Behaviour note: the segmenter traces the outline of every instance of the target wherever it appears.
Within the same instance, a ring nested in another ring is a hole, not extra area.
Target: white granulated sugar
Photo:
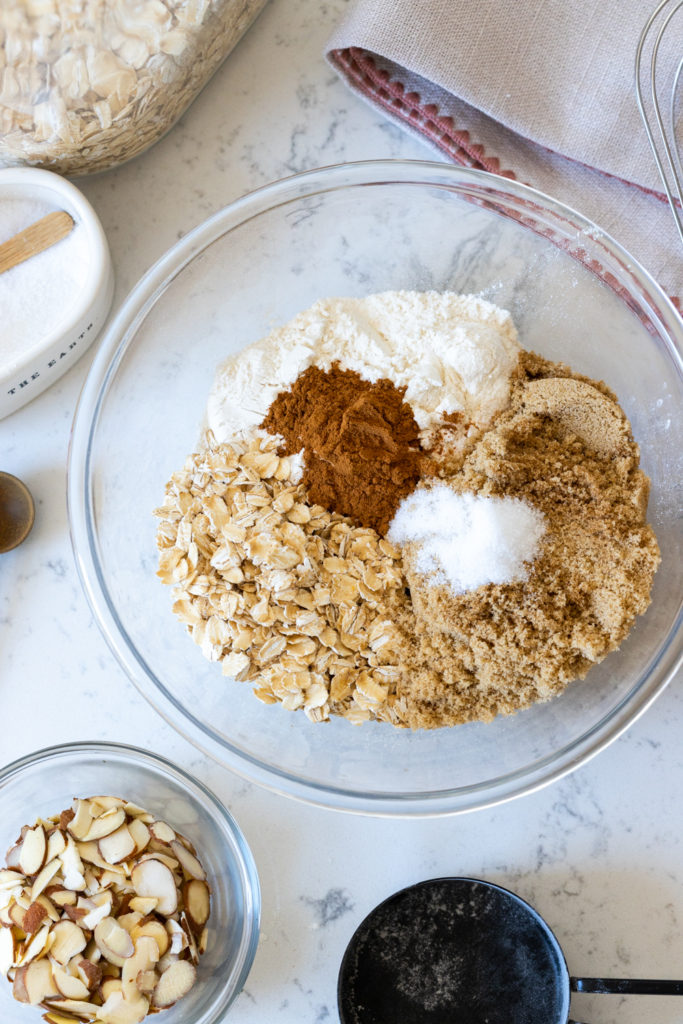
[[[405,397],[427,442],[427,434],[447,413],[462,412],[467,422],[484,427],[509,400],[510,375],[521,351],[509,313],[476,296],[434,292],[395,291],[372,295],[364,299],[333,298],[321,300],[266,337],[226,360],[218,371],[207,406],[207,423],[219,442],[259,424],[277,395],[291,386],[303,370],[314,364],[326,370],[335,362],[371,382],[385,377],[406,390]]]
[[[528,575],[528,564],[537,554],[540,541],[545,531],[545,522],[542,513],[521,499],[456,493],[444,482],[430,487],[417,490],[402,501],[391,523],[388,538],[398,545],[415,544],[415,568],[431,578],[434,583],[447,584],[456,595],[490,583],[502,584],[525,580]]]
[[[0,368],[12,365],[64,320],[86,282],[89,269],[88,252],[84,230],[77,224],[64,239],[0,275]],[[9,196],[0,200],[0,244],[54,210],[54,206],[43,201],[23,196]]]

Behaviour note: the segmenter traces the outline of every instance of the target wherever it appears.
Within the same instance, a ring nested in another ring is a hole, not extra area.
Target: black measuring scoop
[[[442,878],[424,881],[395,893],[372,911],[355,931],[343,957],[338,980],[338,1004],[341,1024],[579,1024],[569,1020],[570,992],[683,995],[683,981],[585,978],[571,978],[558,939],[538,913],[517,895],[495,884],[471,878]]]

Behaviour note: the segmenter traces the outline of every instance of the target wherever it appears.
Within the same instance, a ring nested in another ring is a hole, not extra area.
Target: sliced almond
[[[183,899],[186,913],[195,932],[199,934],[208,920],[210,913],[210,891],[206,882],[197,879],[193,879],[183,885]]]
[[[82,929],[76,924],[69,920],[63,920],[52,927],[52,944],[50,950],[51,955],[56,962],[63,966],[67,964],[71,958],[82,952],[85,948],[87,941]]]
[[[180,958],[177,955],[166,952],[160,959],[156,969],[159,975],[165,972],[172,964],[177,962]]]
[[[118,797],[103,795],[90,798],[90,811],[94,818],[104,812],[120,808],[125,808],[126,801]]]
[[[142,897],[136,896],[131,899],[129,904],[130,910],[139,912],[144,917],[154,912],[158,903],[158,899],[155,897]]]
[[[131,880],[137,895],[143,897],[153,897],[158,900],[156,912],[162,915],[167,916],[175,912],[177,908],[178,896],[175,880],[171,871],[164,863],[156,859],[143,859],[132,869]]]
[[[64,909],[66,915],[69,920],[78,925],[79,925],[82,919],[87,913],[86,909],[75,906],[71,906],[67,905]]]
[[[9,915],[9,904],[7,907],[0,909],[0,927],[11,927],[12,921]]]
[[[57,887],[48,887],[45,891],[53,903],[60,907],[64,907],[67,905],[75,905],[77,901],[78,897],[77,893],[68,889]]]
[[[187,947],[188,943],[187,936],[178,922],[171,918],[166,921],[166,929],[170,939],[170,945],[168,950],[171,954],[178,955]]]
[[[20,868],[25,875],[32,876],[37,874],[44,863],[47,846],[45,832],[42,826],[38,826],[27,831],[22,842],[19,858]]]
[[[38,958],[43,954],[51,940],[50,927],[50,922],[41,928],[33,937],[24,950],[19,959],[22,965],[26,965],[31,961]]]
[[[88,832],[92,825],[93,817],[90,811],[90,806],[89,801],[77,798],[74,802],[74,807],[75,815],[66,826],[68,831],[74,839],[81,841],[85,840]]]
[[[43,1020],[49,1024],[73,1024],[74,1020],[80,1019],[71,1015],[67,1015],[51,1010],[43,1015]]]
[[[29,1004],[35,1005],[52,996],[58,996],[59,992],[55,985],[53,978],[52,966],[47,958],[31,962],[25,969],[24,982]]]
[[[15,900],[8,908],[8,915],[12,923],[25,932],[26,930],[24,926],[25,917],[28,907],[22,905],[24,901],[20,902]]]
[[[80,927],[93,931],[99,922],[110,915],[112,907],[112,895],[108,892],[101,892],[90,898],[80,898],[78,902],[78,908],[86,911],[85,916],[82,917],[79,922]]]
[[[112,917],[108,917],[98,923],[94,933],[94,939],[103,956],[110,962],[119,967],[123,966],[123,961],[134,954],[134,944],[128,932]]]
[[[139,819],[148,824],[155,820],[155,816],[132,802],[127,802],[124,806],[126,813],[132,817]]]
[[[62,999],[50,999],[50,1009],[60,1010],[71,1014],[78,1019],[88,1021],[97,1019],[101,1008],[95,1004],[84,1000]]]
[[[137,983],[138,974],[152,970],[160,958],[159,948],[155,940],[148,936],[142,936],[136,941],[134,955],[124,962],[121,977],[123,994],[125,999],[135,1001],[140,993]]]
[[[12,929],[7,927],[2,927],[0,930],[0,974],[6,976],[14,963],[15,957],[15,939]]]
[[[142,922],[144,915],[137,911],[130,911],[117,917],[118,923],[130,933]]]
[[[81,891],[86,887],[83,864],[75,843],[70,836],[65,848],[60,857],[63,872],[64,886],[68,889],[75,891]]]
[[[150,969],[139,973],[136,979],[136,984],[139,991],[144,995],[151,996],[158,981],[158,975],[154,970]]]
[[[100,884],[99,882],[100,870],[86,865],[84,875],[86,884],[84,892],[87,897],[91,897],[100,891]]]
[[[102,870],[99,880],[101,889],[113,887],[116,892],[129,886],[127,878],[130,869],[126,870],[122,870],[122,865],[110,866],[105,870]]]
[[[88,1000],[89,992],[89,987],[80,977],[72,975],[62,966],[55,962],[52,966],[52,972],[55,985],[59,993],[65,998],[80,1000]]]
[[[36,903],[37,903],[44,907],[47,915],[51,921],[55,922],[59,921],[61,915],[59,909],[54,904],[45,894],[42,894],[37,897]]]
[[[180,843],[190,852],[194,855],[197,856],[197,851],[195,847],[189,839],[185,836],[179,834],[177,838]]]
[[[53,829],[48,837],[47,846],[46,861],[49,862],[60,855],[66,847],[66,839],[64,833],[59,829]]]
[[[34,902],[43,891],[61,868],[61,862],[57,857],[45,864],[36,877],[31,890],[31,898]]]
[[[185,873],[192,878],[202,881],[206,880],[206,874],[199,861],[183,844],[176,840],[170,843],[170,847]]]
[[[43,921],[47,916],[46,908],[41,904],[37,902],[32,902],[24,914],[23,919],[23,929],[28,934],[34,934],[41,925]]]
[[[69,824],[75,816],[75,811],[71,807],[60,812],[58,819],[58,826],[61,831],[65,832]]]
[[[81,979],[91,992],[99,986],[102,980],[102,968],[97,964],[93,963],[89,960],[85,959],[80,959],[76,968]]]
[[[103,1002],[105,1002],[113,992],[122,992],[122,982],[120,978],[108,977],[103,980],[100,987],[100,992]]]
[[[24,875],[20,871],[4,869],[0,871],[0,891],[2,891],[15,888],[24,884],[26,880]]]
[[[149,1009],[149,1001],[138,992],[135,1000],[125,999],[121,991],[115,991],[108,997],[103,1006],[99,1008],[99,1018],[106,1024],[141,1024]]]
[[[126,821],[126,814],[122,807],[118,807],[107,811],[100,816],[94,818],[88,831],[84,837],[83,841],[88,842],[97,841],[111,834],[121,827]]]
[[[19,841],[9,849],[6,855],[6,865],[8,869],[11,869],[21,871],[20,862],[21,849],[22,843]]]
[[[135,855],[140,854],[146,848],[150,841],[151,835],[147,825],[139,818],[132,818],[128,823],[128,829],[136,844]]]
[[[100,854],[98,842],[94,840],[84,840],[76,842],[76,848],[84,866],[84,871],[86,866],[96,866],[101,867],[108,866]]]
[[[91,938],[83,952],[83,958],[96,965],[99,965],[102,958],[101,952],[94,939],[95,938]]]
[[[188,919],[186,912],[180,914],[180,923],[186,939],[191,961],[196,965],[199,959],[199,952],[194,933],[191,925]]]
[[[168,845],[176,839],[176,833],[166,822],[159,820],[155,820],[149,824],[148,828],[154,839],[163,844]]]
[[[205,927],[202,932],[199,938],[198,945],[198,951],[201,956],[207,951],[209,932],[207,927]]]
[[[6,924],[10,924],[12,919],[5,913],[12,904],[16,902],[18,898],[22,896],[24,890],[22,886],[17,886],[12,889],[7,889],[0,891],[0,918]]]
[[[113,865],[118,864],[132,855],[136,850],[136,843],[127,826],[124,824],[111,834],[106,836],[98,841],[99,850],[101,855],[108,864]]]
[[[193,986],[196,979],[196,968],[188,960],[179,960],[171,965],[161,976],[152,996],[153,1005],[163,1009],[172,1005],[187,994]]]
[[[147,852],[139,858],[138,863],[142,863],[148,860],[155,860],[165,865],[172,872],[180,870],[180,866],[176,858],[169,855],[169,853],[163,851],[171,849],[153,841],[152,840]],[[151,848],[156,846],[156,850]]]
[[[29,965],[18,968],[15,972],[13,980],[13,997],[18,1001],[25,1003],[29,1003],[29,998],[25,983],[25,977]]]
[[[156,941],[161,957],[167,952],[170,942],[169,936],[164,926],[157,920],[152,920],[140,925],[135,928],[131,934],[134,942],[137,942],[142,937],[147,935]]]

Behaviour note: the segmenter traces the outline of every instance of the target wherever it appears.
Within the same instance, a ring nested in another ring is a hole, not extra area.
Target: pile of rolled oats
[[[263,7],[267,0],[25,0],[17,4],[0,4],[0,158],[3,162],[39,164],[64,174],[82,174],[106,169],[139,154],[174,124]]]
[[[307,502],[303,485],[292,481],[296,474],[291,459],[278,456],[279,438],[262,433],[232,444],[215,444],[209,432],[200,448],[168,483],[164,504],[154,513],[159,517],[160,579],[174,587],[174,610],[208,659],[221,662],[224,674],[255,684],[255,694],[266,703],[280,702],[289,709],[303,709],[312,721],[321,721],[336,713],[357,724],[372,718],[399,724],[402,710],[395,691],[399,675],[399,633],[391,609],[406,599],[399,552],[372,529],[355,527],[347,518]]]

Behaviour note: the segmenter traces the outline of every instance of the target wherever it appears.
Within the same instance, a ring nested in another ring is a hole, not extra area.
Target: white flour
[[[439,483],[429,488],[418,489],[402,501],[390,526],[388,537],[395,544],[415,543],[415,568],[436,583],[446,584],[457,595],[490,583],[501,584],[527,579],[527,565],[536,555],[546,526],[543,514],[523,500],[509,497],[492,497],[455,493],[446,483]]]
[[[428,445],[428,433],[446,413],[463,412],[466,421],[480,427],[489,423],[494,413],[508,404],[510,374],[517,361],[520,348],[509,313],[477,297],[452,293],[398,291],[376,294],[364,299],[323,299],[284,325],[225,361],[219,369],[207,405],[207,424],[219,442],[257,426],[278,394],[292,385],[301,372],[313,364],[327,370],[336,360],[345,370],[353,370],[370,383],[385,377],[406,390],[405,396]]]

